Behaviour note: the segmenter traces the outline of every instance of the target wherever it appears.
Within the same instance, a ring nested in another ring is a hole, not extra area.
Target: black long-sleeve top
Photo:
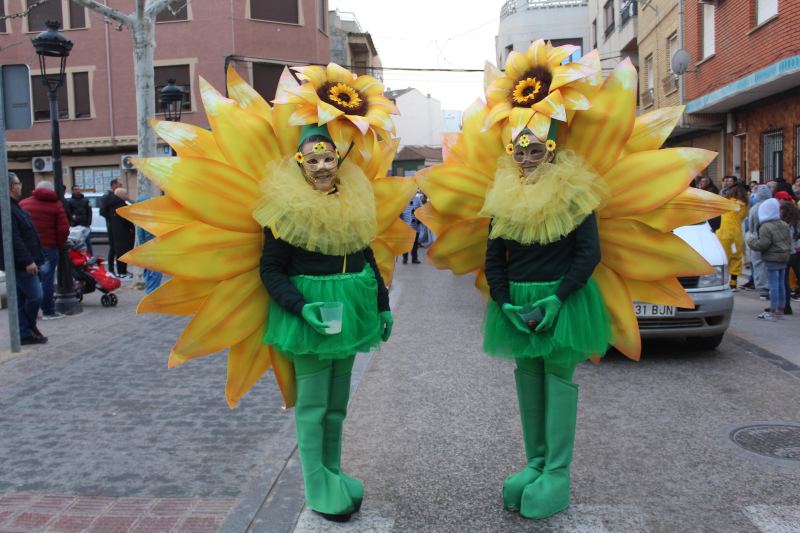
[[[280,305],[293,314],[301,315],[302,307],[307,303],[302,295],[290,281],[290,276],[303,275],[327,275],[343,273],[357,273],[362,271],[367,263],[372,267],[378,285],[377,300],[379,311],[390,311],[388,291],[383,280],[372,250],[369,246],[360,251],[344,256],[334,256],[306,250],[274,237],[270,228],[264,228],[264,244],[260,264],[260,275],[263,283],[271,297]]]
[[[585,285],[600,260],[600,248],[597,222],[595,215],[591,214],[584,219],[579,226],[559,241],[543,245],[535,243],[530,245],[525,245],[512,240],[500,238],[488,240],[485,267],[485,272],[490,290],[490,295],[498,304],[511,303],[509,287],[509,282],[554,281],[564,277],[556,293],[562,302],[576,290]]]

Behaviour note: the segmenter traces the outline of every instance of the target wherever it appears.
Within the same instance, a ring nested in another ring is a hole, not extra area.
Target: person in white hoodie
[[[754,250],[759,251],[768,271],[770,298],[770,310],[758,315],[759,320],[774,320],[783,316],[787,297],[784,284],[785,273],[792,248],[792,239],[789,226],[780,219],[780,205],[777,199],[772,198],[763,202],[758,208],[759,225],[755,234],[751,233],[747,241],[748,246]]]

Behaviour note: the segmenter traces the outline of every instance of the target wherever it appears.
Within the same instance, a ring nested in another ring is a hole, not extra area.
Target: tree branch
[[[132,17],[99,2],[95,0],[71,0],[75,3],[88,8],[93,11],[101,14],[120,23],[129,28],[132,28],[134,24],[134,20]]]
[[[145,14],[155,16],[166,8],[172,3],[178,3],[182,0],[147,0],[145,8]],[[188,0],[185,2],[188,3]]]

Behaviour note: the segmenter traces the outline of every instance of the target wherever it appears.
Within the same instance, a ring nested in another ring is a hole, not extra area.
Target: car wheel
[[[687,338],[687,342],[691,347],[703,350],[712,350],[718,347],[723,340],[724,334],[718,334],[720,335],[705,337],[693,337]]]

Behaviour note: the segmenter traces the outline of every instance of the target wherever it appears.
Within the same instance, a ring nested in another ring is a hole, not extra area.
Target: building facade
[[[692,59],[689,70],[684,76],[687,122],[701,121],[712,130],[688,136],[685,140],[693,145],[707,147],[720,152],[718,178],[724,175],[735,175],[743,180],[764,182],[780,177],[790,179],[800,174],[800,55],[795,44],[800,41],[800,2],[785,0],[753,0],[734,2],[684,2],[685,47]]]
[[[508,55],[514,50],[522,52],[528,49],[532,41],[540,38],[550,41],[557,46],[568,44],[579,46],[579,50],[575,52],[573,59],[577,59],[591,49],[589,30],[587,23],[588,17],[588,0],[506,0],[501,9],[499,26],[496,38],[496,65],[503,70]]]
[[[633,64],[638,67],[639,62],[637,38],[638,32],[637,16],[638,12],[638,3],[634,0],[589,0],[588,13],[590,28],[590,38],[589,49],[598,49],[604,73],[610,72],[617,64],[625,59],[630,59]]]
[[[329,16],[331,61],[346,67],[359,75],[370,75],[380,80],[384,79],[380,58],[374,44],[370,33],[363,30],[354,13],[337,11],[329,11]]]
[[[400,148],[411,145],[416,146],[442,147],[442,124],[443,120],[441,102],[436,99],[422,93],[413,87],[399,90],[389,90],[384,95],[394,102],[401,114],[392,117],[396,128],[396,133],[400,140]]]
[[[87,191],[103,192],[112,178],[120,177],[133,192],[136,174],[122,159],[137,152],[136,108],[132,40],[128,30],[117,31],[114,25],[104,23],[103,17],[66,0],[52,0],[33,9],[27,17],[6,20],[0,27],[0,46],[5,64],[24,63],[31,65],[34,124],[29,130],[8,132],[9,167],[22,178],[26,192],[39,180],[52,180],[50,129],[47,95],[38,74],[38,61],[30,41],[44,26],[45,19],[61,20],[64,35],[74,43],[67,65],[65,86],[59,90],[59,109],[65,185],[77,184]],[[200,76],[225,93],[225,69],[230,64],[268,100],[273,98],[278,79],[285,65],[327,63],[330,56],[326,0],[209,0],[188,3],[174,12],[165,10],[158,16],[156,29],[155,74],[156,93],[173,77],[186,93],[181,121],[208,128],[197,85]],[[109,6],[129,13],[133,8],[133,0],[109,0]],[[5,8],[23,10],[33,0],[6,0]]]

